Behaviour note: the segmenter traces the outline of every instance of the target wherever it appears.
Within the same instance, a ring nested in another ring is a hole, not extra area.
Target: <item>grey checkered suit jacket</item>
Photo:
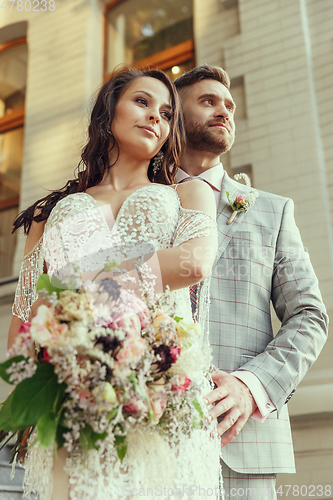
[[[263,423],[250,419],[237,437],[223,449],[224,460],[231,469],[245,473],[261,473],[294,472],[294,460],[291,433],[286,402],[319,354],[326,340],[328,319],[318,286],[318,282],[310,262],[308,254],[304,251],[300,235],[294,220],[292,200],[260,191],[255,204],[247,213],[240,213],[230,225],[226,224],[232,212],[224,192],[236,190],[236,194],[246,194],[246,187],[234,181],[225,174],[217,217],[219,237],[219,248],[212,273],[210,319],[210,342],[212,346],[214,365],[223,371],[248,370],[259,378],[277,409]],[[281,323],[281,328],[273,339],[270,306],[271,301]]]

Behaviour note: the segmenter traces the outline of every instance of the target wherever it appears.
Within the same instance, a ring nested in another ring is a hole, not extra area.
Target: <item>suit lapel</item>
[[[230,194],[234,189],[237,194],[245,194],[247,190],[246,186],[244,186],[231,179],[225,171],[222,187],[221,197],[217,213],[218,243],[218,249],[215,261],[215,265],[227,247],[231,239],[239,227],[247,212],[239,212],[232,223],[228,225],[227,222],[232,214],[232,210],[230,206],[226,194],[227,190]]]

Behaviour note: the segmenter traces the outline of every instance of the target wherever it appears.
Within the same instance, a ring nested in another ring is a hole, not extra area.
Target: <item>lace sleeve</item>
[[[44,258],[43,251],[43,237],[41,237],[33,249],[28,254],[24,256],[20,272],[18,284],[16,289],[14,302],[12,310],[12,313],[24,322],[28,321],[32,305],[38,299],[37,288],[37,282],[39,275],[43,273]]]
[[[187,241],[194,238],[200,237],[213,236],[217,236],[217,225],[215,220],[210,215],[205,212],[187,209],[180,207],[180,211],[179,220],[173,241],[173,246],[178,246]]]
[[[178,246],[191,239],[199,237],[216,236],[217,238],[217,225],[215,220],[208,214],[206,212],[187,209],[181,207],[179,220],[173,242],[173,246]],[[193,316],[194,321],[199,322],[203,333],[203,338],[205,342],[209,342],[209,317],[210,295],[210,285],[211,277],[209,276],[202,282],[201,282],[192,289],[196,299],[196,304]]]

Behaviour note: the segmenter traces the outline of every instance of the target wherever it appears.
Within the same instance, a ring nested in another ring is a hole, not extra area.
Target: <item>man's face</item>
[[[219,155],[229,150],[233,145],[235,138],[235,129],[234,114],[236,106],[228,89],[218,81],[210,79],[204,79],[184,89],[181,99],[182,100],[187,140],[187,144],[191,149],[210,152]]]

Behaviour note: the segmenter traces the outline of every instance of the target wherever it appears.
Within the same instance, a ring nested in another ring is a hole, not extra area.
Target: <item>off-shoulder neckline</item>
[[[134,195],[140,191],[145,189],[149,189],[158,187],[164,189],[164,188],[171,189],[175,193],[180,205],[180,199],[178,195],[177,190],[171,186],[162,184],[158,184],[150,183],[152,184],[148,184],[144,185],[133,191],[127,196],[120,207],[116,217],[115,216],[115,221],[117,221],[120,215],[123,210],[124,206],[126,206],[128,202]],[[79,192],[81,193],[73,193],[74,195],[81,194],[87,195],[89,197],[93,200],[97,207],[101,207],[104,205],[99,204],[97,200],[91,195],[89,193],[83,192]],[[71,196],[73,195],[68,195]]]
[[[124,201],[121,206],[115,219],[115,223],[119,218],[120,214],[123,208],[130,198],[137,192],[147,188],[154,188],[158,187],[164,189],[164,188],[171,189],[175,194],[178,200],[179,208],[182,212],[197,213],[203,214],[207,216],[216,222],[212,216],[206,212],[201,210],[189,209],[182,207],[179,196],[177,190],[177,184],[173,187],[168,185],[151,183],[140,187],[132,192]],[[59,201],[65,200],[70,197],[81,195],[85,195],[91,199],[92,199],[96,207],[102,207],[93,196],[88,193],[84,192],[76,192],[69,195]],[[32,250],[24,256],[24,259],[33,253],[41,242],[44,235],[44,231],[43,234],[40,238],[36,243]],[[49,218],[52,212],[56,206],[55,206],[51,212]]]
[[[158,187],[170,189],[174,192],[178,201],[179,208],[182,212],[197,213],[203,214],[207,216],[216,222],[216,220],[208,213],[202,210],[190,209],[185,208],[181,205],[181,201],[179,195],[177,191],[177,184],[173,187],[168,185],[151,183],[143,186],[135,190],[131,193],[129,195],[124,201],[121,206],[115,219],[115,222],[117,222],[123,208],[126,204],[129,199],[136,193],[144,189],[145,188],[149,188]],[[79,194],[85,194],[94,201],[96,207],[102,207],[93,196],[85,192],[78,193],[73,193],[73,195]]]

